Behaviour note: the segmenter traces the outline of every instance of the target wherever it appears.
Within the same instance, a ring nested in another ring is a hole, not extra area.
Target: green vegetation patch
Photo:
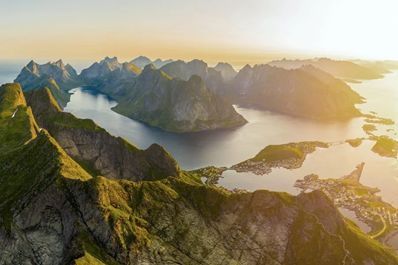
[[[391,138],[387,136],[381,136],[377,138],[375,145],[372,147],[372,151],[380,155],[380,156],[391,157],[397,157],[398,151],[398,142]]]
[[[6,154],[0,156],[0,215],[2,218],[1,223],[9,227],[11,223],[13,209],[18,207],[19,203],[23,201],[27,202],[37,194],[44,190],[61,176],[66,178],[75,179],[86,180],[92,177],[87,173],[74,161],[64,153],[64,152],[48,134],[44,131],[28,144]]]
[[[265,148],[252,159],[255,161],[263,161],[270,162],[283,160],[294,159],[302,159],[306,156],[305,155],[301,149],[297,146],[288,144],[289,145],[270,145]]]
[[[83,233],[78,237],[79,245],[82,247],[84,254],[83,256],[75,260],[76,265],[119,265],[121,264],[117,262],[110,256],[100,247],[95,243],[91,236],[87,233]]]
[[[36,137],[37,126],[33,117],[31,110],[26,106],[26,102],[20,86],[17,84],[6,84],[0,87],[0,153],[5,153],[14,149],[35,137]]]
[[[346,140],[347,143],[351,145],[351,146],[355,148],[361,145],[363,141],[363,139],[361,138],[356,138],[354,139],[350,139]]]

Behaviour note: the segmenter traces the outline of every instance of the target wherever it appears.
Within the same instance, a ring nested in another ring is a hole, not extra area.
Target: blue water
[[[153,143],[157,143],[165,147],[178,161],[184,169],[193,169],[209,165],[224,166],[230,166],[254,155],[267,145],[309,140],[334,141],[340,141],[346,139],[365,135],[361,128],[363,123],[362,119],[354,119],[350,122],[340,123],[320,123],[291,117],[269,112],[243,108],[236,108],[250,123],[235,129],[212,131],[200,133],[180,134],[169,133],[147,126],[142,123],[132,120],[114,112],[110,109],[117,104],[106,96],[79,88],[74,90],[70,103],[66,106],[65,111],[71,112],[79,117],[92,119],[111,133],[125,138],[140,148],[146,148]]]
[[[0,84],[8,83],[13,82],[13,81],[17,76],[19,72],[22,68],[24,66],[24,62],[14,61],[0,61]]]

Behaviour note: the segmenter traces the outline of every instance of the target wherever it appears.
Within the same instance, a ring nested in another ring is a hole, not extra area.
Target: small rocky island
[[[304,179],[296,181],[295,186],[296,187],[301,189],[303,193],[319,190],[324,192],[334,203],[338,207],[344,208],[355,212],[356,217],[371,227],[370,236],[374,238],[381,238],[396,230],[398,225],[398,210],[390,204],[383,201],[381,197],[376,194],[380,191],[379,189],[366,186],[360,183],[360,179],[365,165],[365,163],[360,163],[354,171],[347,175],[338,179],[321,179],[318,175],[312,174],[304,177]]]
[[[296,169],[301,167],[305,160],[308,154],[313,153],[318,148],[328,148],[330,144],[317,141],[308,141],[306,142],[292,143],[277,145],[270,145],[266,147],[262,150],[254,157],[233,166],[230,168],[238,172],[251,172],[257,175],[264,175],[269,174],[272,170],[272,168],[277,168]]]
[[[266,175],[272,172],[272,168],[283,168],[291,170],[300,168],[304,162],[308,154],[315,152],[317,148],[327,148],[331,144],[317,141],[303,141],[305,142],[292,143],[277,145],[268,145],[254,157],[239,163],[230,167],[220,167],[210,166],[190,171],[190,173],[195,175],[199,178],[201,178],[204,183],[208,185],[214,185],[218,184],[219,179],[222,178],[223,173],[228,170],[234,170],[237,172],[250,172],[257,175]]]
[[[371,139],[375,141],[374,147],[373,145],[372,150],[372,151],[384,157],[389,157],[396,158],[398,154],[398,142],[395,140],[387,136],[377,136],[379,137],[374,137]]]

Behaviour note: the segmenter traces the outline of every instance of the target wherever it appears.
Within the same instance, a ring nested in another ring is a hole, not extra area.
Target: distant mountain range
[[[173,60],[169,59],[167,60],[157,59],[153,61],[147,57],[143,56],[140,56],[129,62],[131,63],[142,69],[146,66],[150,64],[153,64],[156,68],[160,68],[169,63],[173,62]]]
[[[363,62],[361,63],[357,63],[350,61],[338,60],[334,60],[326,58],[318,58],[320,59],[296,60],[287,60],[285,59],[277,61],[273,61],[268,64],[274,66],[275,66],[287,69],[296,69],[306,65],[311,65],[331,74],[332,75],[338,78],[341,78],[351,82],[355,82],[359,80],[363,80],[374,79],[382,78],[384,74],[388,73],[390,71],[385,66],[372,64]]]
[[[35,89],[24,93],[18,83],[0,86],[0,264],[80,265],[87,264],[153,264],[157,265],[170,264],[268,264],[305,265],[368,264],[387,265],[398,264],[398,259],[395,253],[364,233],[352,222],[345,219],[326,195],[319,190],[295,196],[285,193],[260,190],[253,192],[232,192],[222,188],[203,184],[199,177],[180,169],[174,158],[158,145],[154,145],[145,150],[140,150],[123,139],[113,137],[91,120],[81,119],[61,111],[49,89]],[[150,67],[139,76],[144,76],[155,70]],[[170,80],[166,82],[190,82]]]
[[[361,97],[336,76],[351,81],[375,78],[379,78],[388,71],[386,64],[365,62],[336,61],[327,58],[304,60],[288,60],[274,61],[267,65],[246,66],[238,72],[229,63],[220,63],[213,67],[200,60],[194,60],[187,62],[180,60],[151,60],[143,55],[129,62],[120,63],[116,57],[107,57],[85,69],[78,75],[71,65],[64,65],[62,61],[40,65],[32,61],[22,69],[15,81],[21,84],[25,91],[45,87],[50,88],[60,106],[64,106],[69,99],[68,89],[78,86],[88,86],[115,99],[119,104],[114,110],[129,117],[166,130],[184,132],[223,128],[241,125],[245,121],[233,110],[232,103],[244,106],[274,111],[298,117],[327,120],[352,118],[361,115],[354,105],[362,102]]]

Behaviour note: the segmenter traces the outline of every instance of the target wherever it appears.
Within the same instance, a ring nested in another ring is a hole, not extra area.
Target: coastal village
[[[314,190],[320,190],[326,194],[334,203],[338,208],[345,209],[354,214],[354,216],[346,217],[354,221],[357,220],[366,225],[367,231],[362,228],[363,232],[368,233],[369,236],[384,242],[389,238],[398,236],[398,210],[390,204],[384,201],[378,194],[381,190],[363,185],[359,182],[366,163],[361,163],[349,174],[337,179],[322,179],[318,175],[312,174],[305,176],[302,180],[297,180],[294,186],[302,190],[302,192],[310,192]],[[318,148],[327,148],[333,143],[313,142],[301,142],[278,145],[269,145],[262,150],[254,157],[237,164],[229,168],[225,167],[216,167],[212,166],[192,171],[194,173],[201,177],[202,181],[208,185],[217,185],[220,178],[226,170],[234,170],[238,172],[249,172],[259,175],[265,175],[270,174],[273,168],[285,168],[291,170],[299,168],[302,166],[308,154],[313,153]],[[397,143],[384,136],[378,137],[374,136],[370,139],[375,141],[372,151],[379,154],[381,156],[396,157],[397,151]],[[347,143],[355,148],[365,139],[359,138],[358,139],[348,140],[342,143]],[[234,192],[243,192],[239,188]]]
[[[365,163],[360,163],[353,172],[348,175],[338,179],[320,179],[319,176],[312,174],[305,177],[301,180],[296,180],[295,187],[302,189],[302,192],[309,192],[315,190],[321,190],[331,199],[332,199],[337,207],[344,208],[353,211],[358,219],[371,227],[369,234],[372,238],[380,238],[397,230],[398,224],[398,210],[388,203],[383,201],[380,196],[377,195],[379,189],[365,186],[360,183],[360,180]]]

